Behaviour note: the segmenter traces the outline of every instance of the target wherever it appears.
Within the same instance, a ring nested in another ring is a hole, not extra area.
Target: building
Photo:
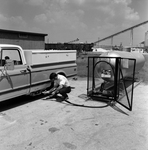
[[[9,30],[0,29],[0,44],[13,44],[21,46],[24,49],[45,49],[45,36],[47,36],[47,34],[38,33],[26,32],[19,31]]]

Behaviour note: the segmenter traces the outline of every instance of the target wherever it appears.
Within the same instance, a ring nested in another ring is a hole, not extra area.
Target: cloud
[[[58,2],[62,4],[65,4],[69,2],[69,0],[56,0],[54,1]]]
[[[53,12],[53,11],[48,10],[46,14],[41,14],[36,16],[34,20],[39,23],[43,25],[47,24],[50,25],[59,26],[59,28],[75,29],[78,28],[86,28],[86,25],[82,22],[80,20],[78,16],[82,14],[83,14],[83,12],[79,10],[78,12],[74,13],[68,13],[62,10],[56,11]]]
[[[45,13],[40,14],[35,16],[34,21],[43,26],[47,25],[48,23],[48,26],[52,26],[53,25],[59,28],[70,29],[70,30],[82,29],[86,28],[86,24],[81,21],[81,17],[84,15],[84,11],[80,9],[79,9],[72,11],[68,9],[61,7],[61,5],[57,5],[56,3],[52,3],[48,8],[49,9],[46,9]],[[65,0],[58,0],[56,1],[66,2],[68,2]]]
[[[11,29],[13,29],[18,30],[18,29],[22,30],[26,28],[27,27],[27,23],[23,20],[21,16],[12,17],[14,16],[10,17],[5,17],[4,15],[0,14],[0,28]]]
[[[29,0],[28,3],[29,4],[35,6],[41,6],[46,2],[43,0]]]
[[[129,4],[131,4],[132,0],[114,0],[114,6],[115,4],[114,9],[116,11],[116,15],[117,14],[122,17],[123,17],[123,19],[130,21],[135,21],[140,19],[138,12],[134,12],[136,11],[130,7],[129,8]]]
[[[130,0],[115,0],[111,1],[107,0],[103,1],[104,0],[95,0],[98,2],[98,6],[96,5],[97,10],[100,11],[103,16],[103,14],[107,16],[104,16],[104,20],[108,20],[109,22],[112,21],[110,22],[114,21],[119,23],[117,24],[123,24],[121,23],[129,21],[131,22],[136,21],[140,19],[140,17],[138,13],[139,12],[137,12],[128,5],[131,4],[132,1]]]
[[[73,3],[79,5],[81,5],[90,0],[54,0],[58,3],[63,4],[68,4]]]
[[[11,23],[13,23],[17,25],[21,25],[20,24],[24,26],[26,24],[24,20],[23,20],[21,16],[12,17],[14,16],[11,17],[7,20]]]
[[[34,20],[37,22],[45,22],[46,24],[47,20],[47,16],[45,14],[41,14],[36,16],[35,16]]]
[[[81,5],[85,3],[87,1],[85,0],[74,0],[77,4]]]
[[[114,0],[115,3],[121,3],[127,5],[131,3],[133,1],[131,0]]]
[[[61,35],[61,39],[67,37],[68,40],[69,36],[72,40],[72,36],[83,37],[87,40],[87,38],[92,39],[100,37],[100,38],[117,32],[136,24],[141,18],[139,12],[135,9],[133,9],[135,4],[133,6],[133,0],[12,0],[1,0],[0,5],[0,27],[2,27],[10,29],[10,28],[18,30],[18,29],[22,30],[26,29],[26,31],[31,30],[35,31],[39,31],[50,33],[50,35],[55,35],[55,39],[60,38],[59,34]]]
[[[74,5],[72,4],[77,4],[79,6],[83,6],[83,9],[86,5],[89,8],[93,7],[90,10],[94,9],[97,10],[96,13],[99,13],[99,11],[103,12],[106,18],[112,17],[110,18],[121,16],[119,17],[130,21],[134,21],[139,19],[139,14],[129,7],[129,3],[130,5],[132,1],[130,0],[91,0],[93,1],[87,0],[49,0],[28,0],[28,4],[35,6],[45,6],[45,14],[47,18],[51,18],[51,16],[48,14],[54,14],[52,15],[56,17],[56,19],[52,18],[50,22],[56,22],[52,20],[55,20],[58,18],[56,14],[60,15],[61,17],[69,17],[64,15],[63,14],[64,10],[66,15],[66,12],[70,11],[70,10],[67,11],[66,9],[71,7]],[[35,20],[41,16],[41,15],[35,17]],[[76,7],[76,9],[80,9],[79,7]],[[60,12],[62,13],[61,15],[58,13]],[[84,9],[83,11],[85,13]],[[76,11],[78,10],[74,10]],[[68,12],[70,13],[72,12]],[[44,17],[43,19],[45,19]],[[51,12],[52,11],[54,12]],[[107,16],[108,15],[110,16]]]
[[[82,32],[90,32],[91,35],[91,31],[96,31],[103,35],[106,31],[108,35],[118,31],[119,31],[123,28],[124,30],[124,28],[123,24],[130,25],[135,21],[139,20],[139,13],[134,11],[136,10],[130,8],[129,5],[131,2],[131,0],[91,0],[93,1],[87,0],[56,0],[52,1],[49,1],[47,6],[44,12],[40,14],[35,16],[34,21],[36,22],[37,26],[44,27],[48,30],[51,29],[65,30],[73,32],[73,31]]]
[[[106,14],[113,17],[115,16],[115,11],[116,10],[112,9],[113,8],[108,5],[102,6],[100,6],[102,5],[98,6],[98,10],[104,13],[105,14]]]
[[[0,15],[0,23],[6,22],[7,20],[7,18],[1,14]]]
[[[39,5],[42,5],[45,2],[45,0],[13,0],[13,2],[16,2],[20,4],[29,4],[29,5],[33,5],[33,6],[39,6]],[[7,1],[7,0],[4,0]],[[9,1],[9,0],[8,1]]]
[[[128,7],[127,8],[125,11],[125,19],[132,21],[139,20],[140,18],[138,12],[134,12],[134,10]]]

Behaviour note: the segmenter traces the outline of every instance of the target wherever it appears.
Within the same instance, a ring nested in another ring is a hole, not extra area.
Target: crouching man
[[[69,98],[67,94],[68,93],[72,92],[71,91],[71,89],[70,84],[68,80],[65,76],[58,74],[57,74],[53,72],[52,74],[51,72],[49,79],[50,77],[51,82],[53,82],[54,86],[51,90],[47,91],[46,94],[51,94],[51,97],[55,97],[58,95],[56,94],[61,94],[63,99],[63,100],[67,100]],[[50,92],[51,91],[53,92]]]

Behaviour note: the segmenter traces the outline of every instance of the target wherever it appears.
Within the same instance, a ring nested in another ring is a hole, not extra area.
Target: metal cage
[[[113,57],[100,57],[95,56],[91,57],[88,57],[88,66],[87,85],[87,96],[91,97],[91,98],[96,100],[108,102],[108,101],[112,102],[116,102],[120,104],[126,108],[131,111],[132,110],[133,98],[133,93],[135,77],[135,73],[136,59],[129,58]]]

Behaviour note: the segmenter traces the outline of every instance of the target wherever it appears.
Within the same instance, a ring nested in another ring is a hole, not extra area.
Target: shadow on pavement
[[[41,96],[30,97],[32,96],[22,96],[15,98],[0,102],[0,112],[15,108],[16,107],[18,107],[25,104],[30,103],[46,96],[42,95],[39,95]]]

